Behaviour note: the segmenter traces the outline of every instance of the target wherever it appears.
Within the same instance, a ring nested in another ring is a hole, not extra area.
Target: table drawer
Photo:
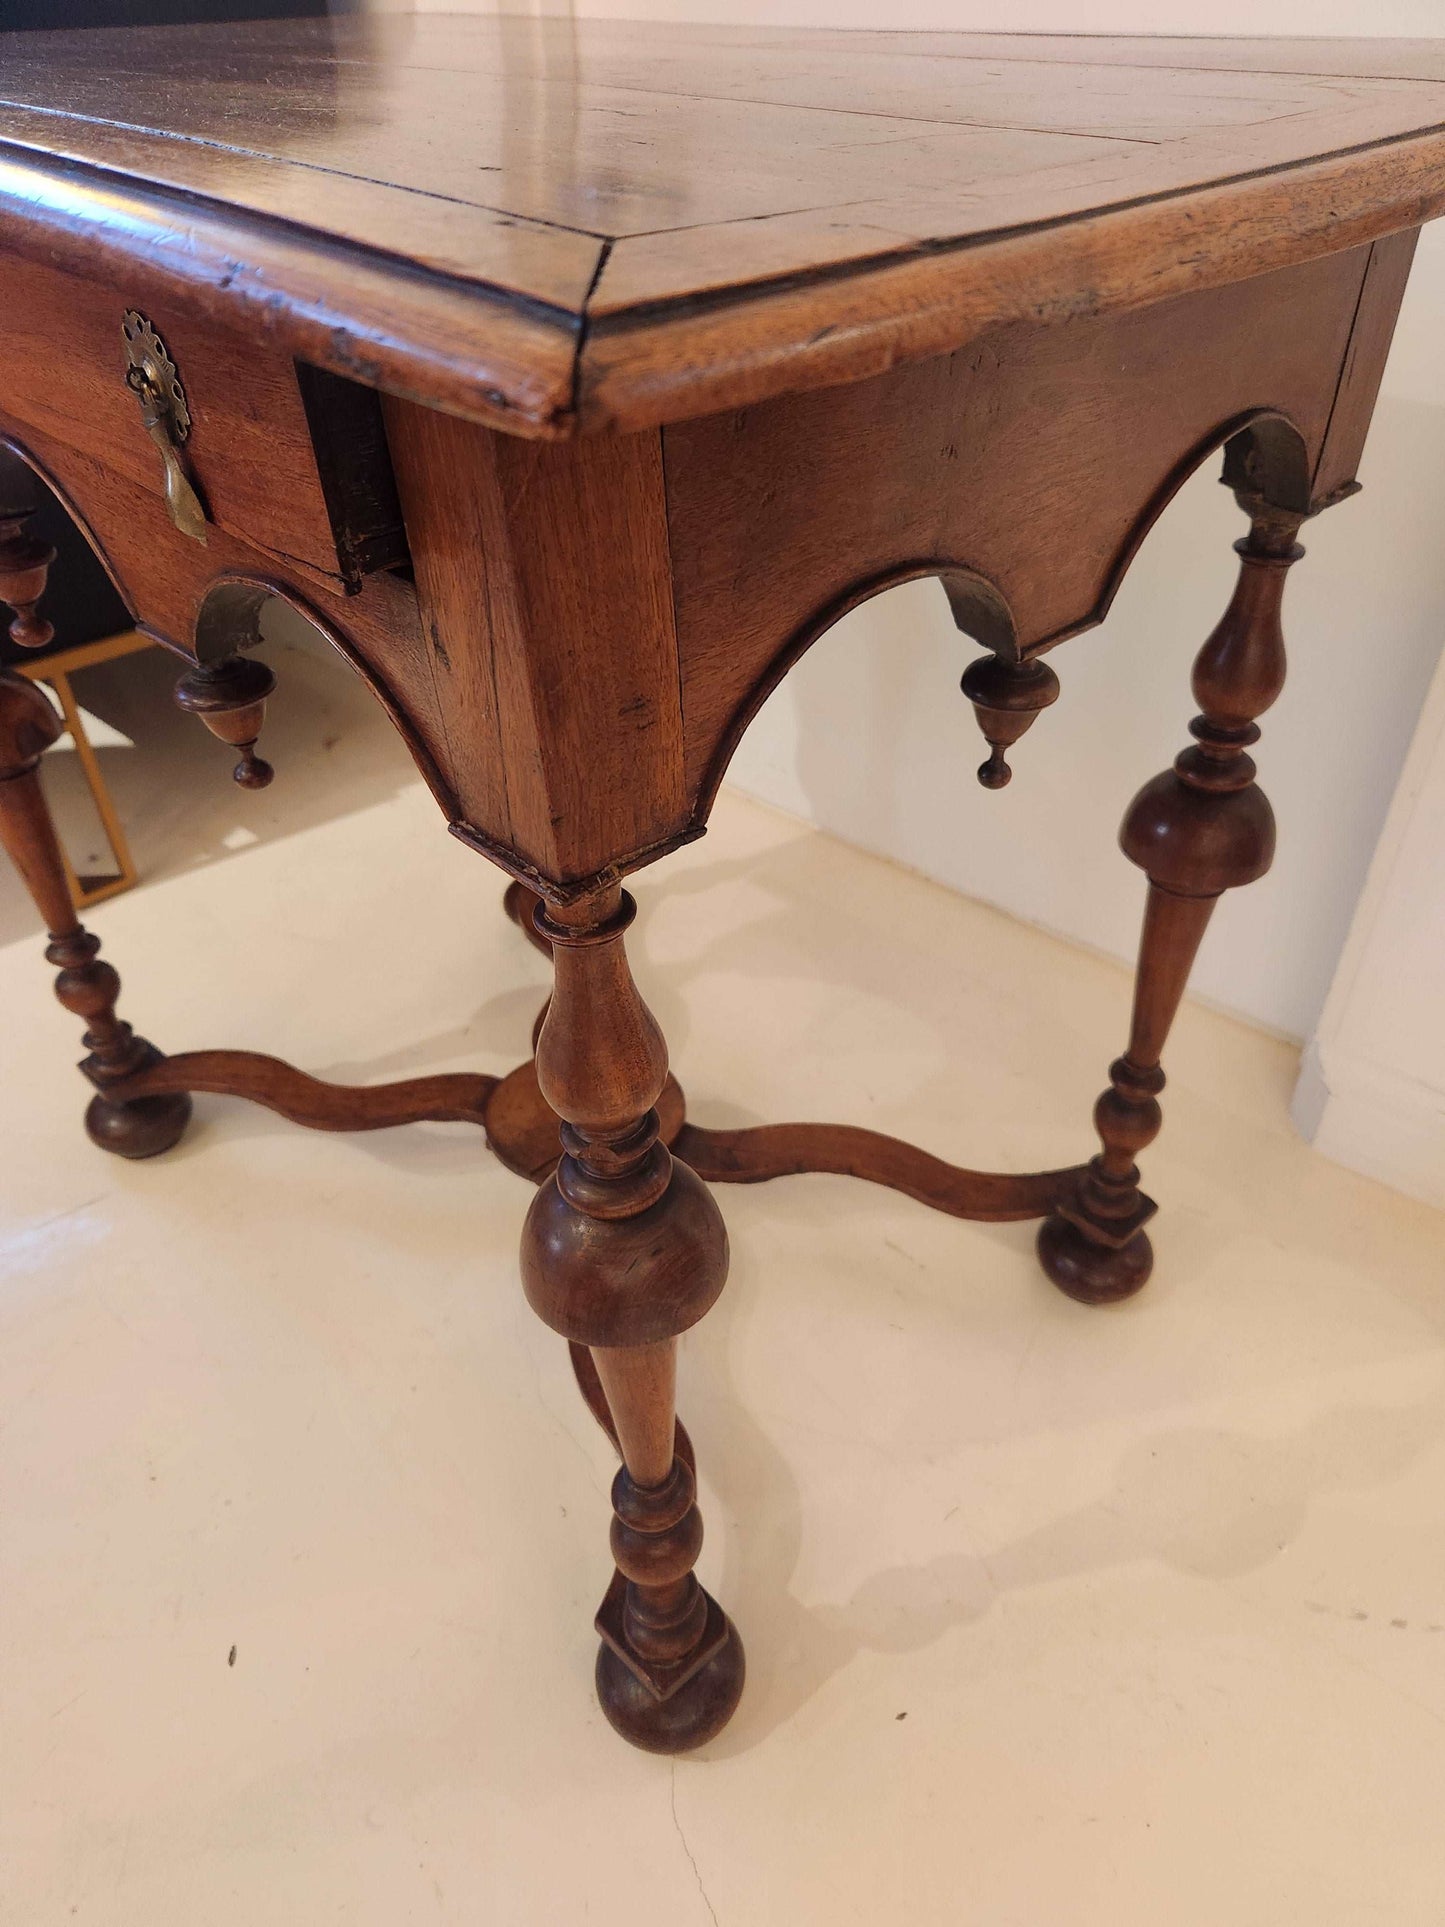
[[[0,402],[12,418],[93,458],[130,483],[164,497],[166,465],[142,418],[139,398],[128,385],[122,318],[132,309],[144,314],[175,364],[191,422],[180,457],[210,524],[293,563],[352,582],[367,570],[406,559],[376,395],[340,378],[299,368],[288,354],[151,300],[143,284],[104,287],[12,255],[0,257],[0,304],[6,335]]]

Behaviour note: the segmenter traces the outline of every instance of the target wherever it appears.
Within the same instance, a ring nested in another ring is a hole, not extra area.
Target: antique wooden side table
[[[739,1635],[692,1574],[701,1539],[691,1446],[673,1414],[676,1341],[723,1289],[728,1243],[708,1182],[850,1172],[965,1218],[1036,1219],[1047,1276],[1089,1304],[1138,1290],[1152,1264],[1136,1157],[1160,1129],[1161,1049],[1217,897],[1268,868],[1275,832],[1250,752],[1285,676],[1279,605],[1303,521],[1350,493],[1419,225],[1445,208],[1445,42],[1163,40],[767,31],[416,16],[0,39],[1,589],[19,643],[41,643],[47,551],[26,522],[37,477],[82,525],[140,626],[187,661],[177,696],[240,754],[239,781],[270,780],[255,748],[271,674],[253,653],[260,605],[280,594],[330,639],[388,708],[454,833],[509,873],[508,909],[554,961],[555,988],[529,1063],[503,1079],[456,1074],[351,1090],[250,1052],[164,1055],[116,1016],[118,977],[73,915],[36,768],[61,725],[32,681],[0,676],[0,831],[46,922],[60,1001],[86,1023],[89,1134],[106,1151],[147,1158],[181,1137],[196,1090],[241,1095],[324,1130],[460,1117],[538,1187],[523,1230],[521,1270],[530,1304],[570,1345],[583,1395],[620,1450],[596,1683],[609,1719],[633,1743],[675,1752],[716,1734],[743,1690]],[[1132,1029],[1094,1114],[1101,1150],[1077,1168],[1018,1176],[962,1170],[871,1131],[806,1124],[720,1132],[694,1128],[626,959],[627,874],[698,836],[740,733],[792,663],[845,610],[902,579],[937,575],[977,656],[962,678],[989,747],[983,783],[1008,782],[1007,753],[1059,688],[1046,652],[1102,619],[1136,546],[1186,474],[1217,449],[1247,522],[1235,595],[1194,663],[1192,742],[1129,808],[1121,842],[1149,879]]]

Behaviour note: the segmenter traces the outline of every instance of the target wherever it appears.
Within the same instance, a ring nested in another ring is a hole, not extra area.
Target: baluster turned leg
[[[1069,1295],[1092,1304],[1123,1298],[1144,1285],[1152,1267],[1152,1248],[1142,1228],[1157,1207],[1140,1191],[1136,1157],[1161,1129],[1162,1051],[1212,910],[1224,890],[1251,882],[1267,871],[1274,853],[1275,822],[1248,750],[1261,735],[1255,719],[1273,704],[1283,687],[1286,664],[1280,617],[1285,572],[1304,553],[1294,540],[1303,517],[1240,498],[1252,518],[1249,536],[1236,544],[1242,566],[1231,603],[1195,661],[1191,687],[1202,712],[1190,726],[1196,742],[1134,798],[1121,831],[1121,846],[1149,877],[1129,1047],[1110,1068],[1110,1085],[1095,1105],[1095,1122],[1102,1144],[1073,1199],[1044,1221],[1039,1234],[1039,1254],[1047,1275]]]
[[[562,1122],[563,1160],[533,1201],[522,1240],[522,1273],[529,1302],[547,1324],[591,1353],[610,1408],[623,1462],[613,1489],[612,1549],[617,1570],[598,1614],[597,1692],[608,1718],[623,1737],[648,1750],[670,1753],[701,1745],[725,1725],[742,1691],[744,1661],[736,1630],[692,1574],[703,1534],[691,1467],[675,1450],[674,1379],[677,1336],[702,1316],[720,1294],[727,1272],[726,1231],[709,1190],[659,1142],[656,1106],[667,1072],[666,1046],[630,975],[622,937],[634,914],[631,899],[615,887],[577,905],[547,911],[539,921],[553,948],[556,988],[538,1044],[537,1071],[543,1093]]]
[[[84,1071],[98,1091],[85,1113],[88,1134],[101,1147],[135,1159],[169,1149],[180,1137],[191,1115],[191,1100],[182,1093],[115,1103],[106,1095],[110,1085],[159,1059],[160,1054],[115,1014],[120,981],[112,966],[98,959],[99,942],[76,919],[58,840],[39,780],[39,760],[64,729],[46,695],[33,683],[9,670],[0,671],[0,841],[39,909],[50,936],[45,957],[59,969],[54,989],[63,1006],[86,1022]],[[29,647],[42,647],[53,632],[36,611],[53,553],[35,543],[24,530],[34,502],[28,472],[12,459],[0,465],[0,599],[16,612],[8,630],[13,640]]]

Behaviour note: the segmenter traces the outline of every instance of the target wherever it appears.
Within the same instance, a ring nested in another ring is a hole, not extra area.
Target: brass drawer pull
[[[176,367],[153,325],[139,311],[128,310],[123,317],[122,332],[127,358],[126,382],[138,398],[143,425],[159,451],[164,469],[164,499],[173,523],[180,531],[204,544],[206,540],[206,514],[183,465],[179,450],[191,431],[190,411]]]

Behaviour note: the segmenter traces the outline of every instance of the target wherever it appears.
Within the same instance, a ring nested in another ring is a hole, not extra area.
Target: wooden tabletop
[[[242,311],[308,359],[529,435],[646,425],[877,371],[898,360],[946,351],[1003,322],[1101,312],[1247,276],[1412,226],[1445,208],[1445,41],[1229,40],[816,31],[414,15],[0,36],[0,242],[124,286],[138,263],[193,305]]]

